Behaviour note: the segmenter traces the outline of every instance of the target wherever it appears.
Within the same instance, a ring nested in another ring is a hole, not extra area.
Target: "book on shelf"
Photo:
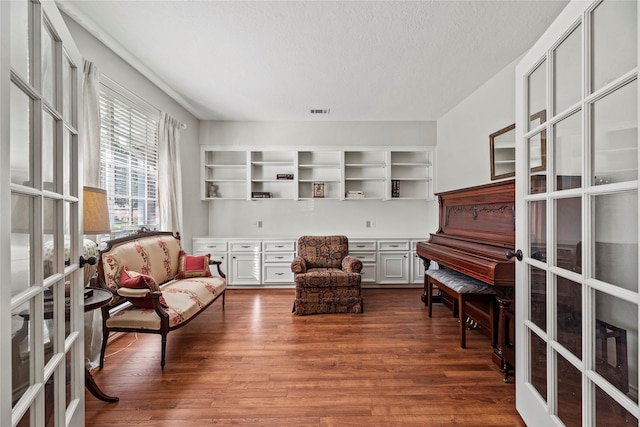
[[[294,178],[294,174],[290,173],[284,173],[282,174],[277,174],[276,178],[278,179],[276,180],[293,180]]]
[[[273,196],[271,192],[263,192],[255,191],[253,192],[252,193],[252,198],[272,198]]]
[[[346,198],[349,199],[354,199],[365,198],[364,192],[360,190],[348,190],[345,195]]]
[[[392,183],[391,194],[392,198],[399,198],[400,196],[400,181],[398,180],[392,180],[391,183]]]

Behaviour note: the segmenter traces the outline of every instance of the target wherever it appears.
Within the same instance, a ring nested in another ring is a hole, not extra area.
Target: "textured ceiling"
[[[369,121],[436,120],[529,48],[565,6],[567,1],[189,1],[57,1],[60,8],[172,96],[197,117],[204,120],[330,120]],[[328,116],[311,116],[309,109],[331,109]]]

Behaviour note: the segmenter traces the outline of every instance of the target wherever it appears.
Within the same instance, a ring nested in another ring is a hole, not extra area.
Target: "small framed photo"
[[[324,198],[324,182],[314,182],[313,185],[313,197],[316,198]]]

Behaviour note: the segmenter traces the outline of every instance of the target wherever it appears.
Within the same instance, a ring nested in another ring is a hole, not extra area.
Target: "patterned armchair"
[[[325,313],[362,313],[363,305],[361,293],[361,278],[362,262],[356,258],[348,255],[348,240],[346,236],[303,236],[298,239],[297,249],[298,253],[291,265],[291,269],[295,276],[296,291],[293,312],[298,315]]]

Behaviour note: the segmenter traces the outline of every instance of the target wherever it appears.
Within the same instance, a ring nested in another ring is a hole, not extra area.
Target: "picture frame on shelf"
[[[325,198],[324,182],[314,182],[313,185],[313,197],[316,198]]]

